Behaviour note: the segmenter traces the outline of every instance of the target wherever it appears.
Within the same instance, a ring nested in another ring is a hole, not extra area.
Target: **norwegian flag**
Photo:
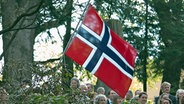
[[[124,97],[128,90],[132,81],[133,74],[134,68],[134,64],[137,53],[135,49],[128,43],[107,27],[95,10],[92,6],[89,6],[83,21],[79,28],[78,28],[77,32],[66,51],[65,54],[77,63],[81,65],[87,70],[94,75],[103,82],[109,87],[122,97],[124,98]]]

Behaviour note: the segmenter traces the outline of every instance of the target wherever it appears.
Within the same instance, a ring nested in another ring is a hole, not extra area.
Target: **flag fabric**
[[[65,54],[77,63],[81,65],[87,70],[94,75],[103,82],[110,88],[116,92],[122,97],[124,97],[128,90],[131,84],[133,75],[134,68],[134,64],[137,53],[135,48],[132,47],[129,43],[122,39],[114,32],[107,26],[105,24],[93,7],[92,8],[91,4],[86,12],[84,19],[78,29],[72,40],[69,45],[65,53]]]

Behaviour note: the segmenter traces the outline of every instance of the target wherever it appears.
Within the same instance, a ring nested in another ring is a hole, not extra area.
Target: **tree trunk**
[[[35,27],[35,15],[37,14],[34,14],[30,16],[22,16],[20,20],[9,31],[3,34],[3,51],[5,52],[4,57],[5,66],[3,70],[3,81],[5,81],[9,83],[7,84],[14,88],[18,87],[23,80],[26,79],[31,81],[32,77],[31,66],[32,68],[33,58],[33,54],[34,34],[35,33],[34,29],[22,29],[26,27],[26,28]],[[22,14],[34,12],[33,11],[37,8],[36,4],[39,4],[39,0],[5,0],[1,2],[2,10],[2,25],[3,29],[6,29],[10,27],[15,23],[16,19],[22,15]],[[32,7],[35,6],[34,8]]]
[[[66,56],[66,58],[64,55],[63,62],[62,76],[63,90],[63,91],[67,91],[70,87],[69,88],[70,84],[70,81],[71,79],[74,75],[73,67],[73,63],[71,59]],[[68,9],[67,7],[68,13],[66,23],[67,23],[66,28],[66,33],[64,37],[64,41],[62,42],[64,42],[64,46],[63,48],[65,52],[65,49],[69,40],[71,36],[71,20],[72,10],[73,0],[68,0],[66,6],[67,4]]]
[[[121,22],[120,22],[117,20],[109,19],[111,20],[105,20],[106,25],[118,35],[123,38],[122,31],[123,31]],[[106,92],[105,91],[106,96],[107,94],[110,89],[108,86],[98,79],[97,80],[97,84],[96,82],[95,90],[99,87],[104,87]]]

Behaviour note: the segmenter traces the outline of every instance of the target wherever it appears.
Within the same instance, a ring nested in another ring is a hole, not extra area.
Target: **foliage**
[[[65,102],[67,102],[67,98],[64,96],[59,95],[57,96],[50,94],[40,95],[42,94],[36,93],[32,93],[28,94],[19,94],[17,95],[13,94],[9,95],[9,99],[10,97],[9,101],[10,103],[8,104],[62,104],[60,103],[64,104],[68,104]]]
[[[25,89],[24,88],[24,92],[21,87],[20,89],[22,90],[20,90],[16,93],[12,94],[9,95],[9,99],[5,102],[8,102],[8,104],[71,104],[72,103],[77,104],[84,104],[82,103],[81,102],[83,98],[83,96],[81,95],[79,90],[75,91],[71,89],[66,93],[62,93],[60,90],[61,93],[59,94],[55,94],[50,92],[44,93],[38,92],[36,91],[35,93],[35,89],[30,87],[29,87]],[[43,87],[40,88],[43,89]],[[47,89],[50,90],[52,89]],[[88,100],[87,102],[89,102]]]
[[[8,102],[12,102],[9,104],[26,104],[24,103],[29,104],[58,104],[63,103],[67,100],[62,96],[55,96],[47,94],[45,95],[38,94],[34,93],[36,94],[30,94],[26,96],[27,95],[22,96],[24,95],[10,95],[10,101]]]
[[[170,82],[172,86],[171,91],[172,94],[175,94],[176,91],[179,87],[179,83],[184,83],[183,81],[180,82],[181,69],[182,71],[183,69],[183,46],[180,45],[183,44],[184,44],[182,40],[184,39],[183,35],[182,35],[184,31],[183,28],[184,24],[183,19],[183,14],[184,4],[183,0],[179,0],[175,1],[171,0],[168,1],[164,0],[161,1],[157,0],[152,0],[154,1],[150,1],[150,5],[154,8],[157,13],[157,15],[159,19],[159,25],[161,29],[160,32],[160,37],[161,37],[163,41],[165,46],[164,49],[159,53],[161,53],[159,58],[163,60],[160,61],[160,63],[163,63],[163,67],[164,69],[163,73],[163,77],[162,81],[166,81]]]
[[[68,101],[79,102],[76,104],[81,104],[80,99],[82,99],[82,96],[77,96],[77,100],[75,96],[80,94],[79,90],[75,91],[71,89],[68,91],[63,91],[62,88],[63,84],[61,82],[61,76],[60,69],[56,69],[56,67],[53,67],[53,63],[51,64],[48,63],[43,65],[39,64],[34,65],[34,67],[32,67],[33,76],[33,80],[31,85],[28,81],[24,81],[20,84],[22,85],[17,85],[17,88],[13,88],[12,86],[9,86],[10,88],[8,89],[9,95],[9,100],[7,100],[8,104],[70,104],[70,102]],[[8,86],[6,86],[3,88],[7,90]]]

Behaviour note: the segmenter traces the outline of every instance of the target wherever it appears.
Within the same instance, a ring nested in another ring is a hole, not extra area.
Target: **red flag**
[[[136,50],[128,43],[107,27],[95,10],[92,6],[89,6],[88,11],[87,11],[84,19],[80,27],[78,28],[77,33],[74,37],[69,46],[65,54],[72,59],[77,63],[81,65],[87,70],[93,74],[118,94],[123,97],[124,97],[128,90],[132,81],[134,66],[135,59],[137,54]]]

